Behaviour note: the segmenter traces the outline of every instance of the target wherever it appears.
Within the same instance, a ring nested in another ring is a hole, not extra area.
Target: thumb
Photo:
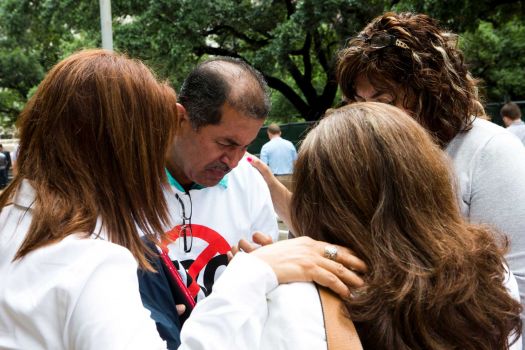
[[[272,237],[261,232],[255,232],[252,236],[252,241],[262,246],[263,246],[274,243],[273,242]]]
[[[176,307],[177,312],[179,316],[183,314],[185,312],[186,308],[187,307],[183,304],[177,304]]]

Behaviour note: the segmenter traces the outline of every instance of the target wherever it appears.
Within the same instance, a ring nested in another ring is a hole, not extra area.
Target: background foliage
[[[337,50],[372,18],[388,10],[424,12],[439,19],[451,29],[461,34],[461,43],[474,75],[484,80],[484,91],[489,101],[500,101],[504,99],[525,100],[525,1],[476,1],[472,0],[454,1],[423,0],[419,1],[348,0],[127,0],[112,0],[114,42],[115,49],[146,61],[162,77],[170,80],[176,89],[193,65],[210,55],[227,55],[242,58],[264,73],[273,91],[273,107],[270,120],[286,122],[301,120],[315,120],[328,108],[338,103],[339,98],[334,78],[334,57]],[[59,60],[80,48],[100,46],[99,0],[0,0],[0,124],[11,125],[27,99],[49,69]]]

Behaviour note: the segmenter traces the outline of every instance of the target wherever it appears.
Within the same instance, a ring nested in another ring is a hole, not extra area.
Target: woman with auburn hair
[[[144,236],[155,242],[161,238],[168,216],[163,189],[165,183],[164,160],[177,120],[176,95],[171,87],[157,81],[145,64],[116,53],[100,50],[86,50],[68,57],[51,69],[19,116],[20,142],[17,174],[0,198],[0,349],[166,349],[166,345],[158,335],[155,324],[141,302],[136,269],[154,270],[148,258],[155,258],[140,237]],[[227,319],[212,315],[203,322],[213,332],[214,324],[231,332],[239,331],[236,321],[250,317],[238,304],[245,305],[245,299],[230,297],[242,289],[249,296],[265,293],[279,282],[315,280],[343,294],[347,293],[349,271],[340,269],[340,263],[348,265],[349,253],[341,247],[339,264],[322,257],[324,243],[306,239],[262,248],[252,254],[241,254],[227,270],[229,275],[240,276],[216,295],[216,306],[232,310]],[[195,331],[185,330],[188,347],[196,346],[202,349],[215,349],[228,340],[221,336],[203,336],[195,321]],[[256,284],[258,277],[267,279],[265,285]]]
[[[476,80],[470,75],[462,53],[458,48],[458,36],[440,27],[437,21],[425,15],[408,13],[387,13],[374,19],[340,51],[337,72],[337,78],[346,101],[375,101],[391,103],[405,110],[431,134],[433,138],[451,157],[459,187],[458,195],[462,214],[472,222],[489,224],[509,236],[510,244],[506,257],[510,268],[518,281],[522,305],[525,301],[525,170],[525,150],[518,140],[510,136],[509,132],[483,118],[481,105],[478,98]]]
[[[160,348],[165,347],[140,299],[136,274],[137,268],[152,269],[146,257],[146,249],[141,239],[141,234],[154,238],[168,220],[162,185],[164,178],[164,155],[176,123],[176,95],[167,84],[159,83],[145,65],[117,54],[100,50],[78,52],[60,62],[49,72],[19,116],[20,143],[17,164],[18,171],[10,185],[0,196],[0,348],[19,349],[120,349],[132,343],[138,348]]]

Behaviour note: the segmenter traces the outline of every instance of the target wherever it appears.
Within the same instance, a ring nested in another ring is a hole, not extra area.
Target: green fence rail
[[[280,126],[283,138],[291,141],[298,149],[298,144],[305,136],[310,128],[315,125],[315,122],[299,122],[295,123],[291,123],[281,124]],[[501,108],[506,102],[492,102],[485,105],[486,114],[491,118],[491,121],[499,125],[504,126],[499,112]],[[269,141],[267,134],[267,128],[265,125],[259,132],[253,143],[248,147],[248,152],[259,156],[262,145]],[[521,107],[523,117],[525,115],[525,101],[513,101]]]

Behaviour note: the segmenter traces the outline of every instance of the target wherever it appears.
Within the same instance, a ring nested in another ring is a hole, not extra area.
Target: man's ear
[[[504,125],[506,126],[504,127],[508,127],[512,122],[512,121],[509,117],[505,116],[502,116],[502,120]]]
[[[185,108],[182,104],[176,102],[178,119],[177,126],[180,131],[185,124],[190,122],[188,116],[187,112]]]

